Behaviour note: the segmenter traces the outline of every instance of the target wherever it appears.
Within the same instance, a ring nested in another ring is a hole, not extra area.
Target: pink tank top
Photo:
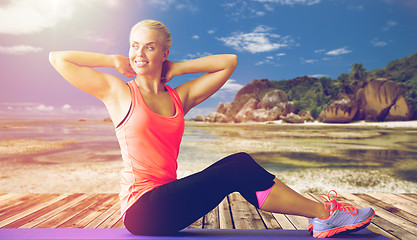
[[[154,112],[147,106],[135,81],[131,81],[127,83],[130,89],[132,98],[132,103],[131,108],[123,123],[116,128],[116,135],[120,145],[123,162],[123,167],[121,173],[121,188],[120,197],[122,214],[145,193],[161,185],[168,183],[177,179],[176,171],[177,169],[177,159],[179,152],[179,148],[184,130],[184,115],[182,105],[179,97],[175,90],[165,84],[165,87],[169,93],[175,108],[175,114],[171,117],[165,117]]]

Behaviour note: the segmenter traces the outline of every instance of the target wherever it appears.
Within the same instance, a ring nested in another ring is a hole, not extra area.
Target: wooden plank
[[[31,228],[43,222],[57,214],[67,208],[72,206],[82,200],[88,197],[88,195],[82,194],[73,194],[49,206],[39,210],[11,224],[6,226],[7,227]]]
[[[120,219],[116,222],[117,223],[113,225],[112,228],[125,228],[125,226],[123,222],[122,218],[118,218]]]
[[[18,211],[12,216],[1,221],[0,222],[0,227],[3,227],[21,219],[41,209],[51,205],[52,204],[63,199],[69,195],[65,194],[47,194],[52,197],[51,198],[50,200],[46,200],[37,204],[32,205],[31,207],[26,210]]]
[[[1,211],[0,209],[0,221],[2,221],[9,218],[14,216],[18,212],[22,212],[29,211],[31,207],[33,207],[43,202],[48,201],[58,196],[58,194],[34,194],[31,196],[26,196],[15,201],[13,205],[2,209]]]
[[[412,202],[414,202],[414,204],[417,204],[417,199],[408,194],[394,194],[392,195],[398,196],[402,198],[406,199]]]
[[[293,230],[297,229],[295,227],[287,217],[283,214],[276,213],[272,213],[272,214],[277,221],[280,226],[283,230]]]
[[[381,227],[381,226],[385,226],[389,225],[393,228],[397,228],[397,226],[393,224],[389,223],[385,220],[381,218],[378,216],[374,216],[370,225],[368,225],[367,229],[378,234],[385,236],[391,239],[399,239],[392,234],[392,232],[386,230]],[[362,206],[361,205],[351,201],[339,194],[339,198],[338,201],[344,202],[348,203],[357,208],[361,208]],[[318,195],[308,194],[318,201],[324,203],[324,199]]]
[[[101,194],[100,197],[95,203],[84,209],[71,219],[59,226],[61,228],[83,228],[89,223],[99,216],[100,214],[104,212],[112,206],[118,201],[118,197],[116,195],[112,194]]]
[[[238,193],[233,193],[229,195],[232,218],[236,229],[264,229],[266,228],[255,207],[251,205]]]
[[[219,224],[220,229],[234,229],[234,226],[233,221],[231,215],[229,202],[229,198],[230,197],[226,196],[219,205]]]
[[[218,229],[220,228],[219,217],[219,206],[216,206],[213,210],[206,214],[205,218],[204,216],[204,221],[203,228],[206,229]]]
[[[279,225],[277,220],[276,220],[271,212],[267,212],[260,209],[258,209],[258,212],[262,219],[267,229],[282,229],[280,225]]]
[[[203,227],[204,220],[205,216],[202,217],[194,222],[195,223],[190,224],[187,228],[194,229],[202,229]]]
[[[41,223],[34,227],[37,228],[56,228],[63,224],[67,221],[71,219],[78,214],[83,210],[95,204],[102,196],[102,194],[93,194],[84,199],[71,207],[65,209],[54,216]]]
[[[409,222],[408,221],[397,216],[377,206],[373,206],[365,200],[353,194],[344,194],[342,195],[346,199],[350,201],[355,207],[360,208],[371,206],[376,212],[376,216],[372,220],[373,223],[388,233],[400,239],[416,239],[416,236],[407,230],[414,227],[405,222]],[[385,235],[385,233],[381,235]],[[370,229],[372,231],[374,230]]]
[[[290,215],[286,214],[286,216],[288,219],[297,230],[307,230],[308,228],[308,218],[300,216]]]
[[[104,221],[96,228],[125,228],[125,226],[124,226],[121,214],[120,209],[119,209],[112,214]]]
[[[121,215],[120,204],[121,203],[117,202],[92,221],[85,226],[85,228],[98,228],[98,226],[102,224],[113,214],[117,214]]]
[[[413,198],[417,200],[417,193],[406,193],[405,195]]]
[[[15,193],[5,193],[7,194],[2,194],[0,197],[0,208],[5,207],[3,206],[8,206],[10,203],[10,199],[18,197],[21,197],[22,195],[23,194]]]
[[[402,218],[404,219],[395,218],[396,222],[401,222],[403,228],[416,235],[416,239],[417,237],[417,224],[414,223],[417,222],[417,217],[409,213],[395,207],[391,205],[385,203],[366,194],[354,194],[357,196],[371,203],[373,207],[377,206],[393,214]],[[410,221],[409,222],[403,221],[405,220],[403,219]],[[390,218],[392,222],[393,219],[394,218]]]
[[[393,206],[415,216],[417,216],[417,203],[415,203],[399,196],[392,194],[367,194],[370,196],[380,201],[385,202],[385,203]],[[416,223],[417,221],[415,220],[410,220]]]
[[[26,204],[26,207],[28,203],[32,201],[36,201],[37,199],[42,198],[42,194],[20,194],[22,195],[17,195],[14,197],[4,201],[0,204],[0,216],[4,217],[8,214],[13,213],[18,210],[21,205],[23,208]]]

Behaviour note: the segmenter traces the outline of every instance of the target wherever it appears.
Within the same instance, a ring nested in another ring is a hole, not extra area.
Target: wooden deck
[[[0,228],[124,228],[120,215],[118,194],[85,194],[81,193],[69,194],[27,194],[5,193],[0,195]],[[350,203],[356,207],[372,206],[376,210],[376,215],[368,229],[392,239],[417,239],[417,194],[338,194],[338,201]],[[205,216],[189,226],[189,228],[226,229],[294,229],[307,230],[307,218],[280,214],[273,214],[258,210],[244,200],[240,194],[234,192],[224,199],[219,206]],[[322,201],[322,197],[312,194],[303,195],[317,201]]]

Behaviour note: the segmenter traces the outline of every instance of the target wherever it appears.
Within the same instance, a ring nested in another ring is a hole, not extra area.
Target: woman
[[[298,215],[309,217],[309,229],[315,237],[328,237],[340,232],[357,230],[368,225],[375,212],[370,208],[360,209],[328,199],[324,205],[307,199],[295,192],[261,167],[247,153],[240,153],[229,156],[219,161],[200,172],[178,180],[176,174],[178,152],[184,128],[184,115],[194,107],[212,95],[222,87],[234,71],[238,61],[235,55],[215,55],[183,62],[174,63],[168,60],[171,38],[169,31],[162,23],[151,20],[143,20],[131,29],[129,57],[72,51],[50,53],[50,62],[61,75],[74,86],[100,99],[106,106],[113,122],[122,153],[123,165],[120,196],[122,213],[125,226],[132,234],[145,235],[162,235],[175,233],[186,227],[207,213],[219,204],[225,196],[238,190],[253,206],[267,211]],[[165,84],[175,76],[192,73],[206,73],[200,77],[185,83],[173,89]],[[116,76],[94,70],[93,67],[110,67],[129,77],[136,75],[135,79],[126,84]]]

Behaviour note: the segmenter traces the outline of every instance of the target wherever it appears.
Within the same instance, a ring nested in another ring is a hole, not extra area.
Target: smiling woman
[[[184,131],[184,115],[194,107],[210,97],[222,87],[233,73],[237,65],[237,56],[231,54],[213,55],[182,62],[173,62],[168,60],[171,39],[169,31],[162,23],[151,20],[145,20],[135,25],[131,30],[129,56],[109,55],[87,52],[66,51],[50,53],[50,62],[61,75],[74,86],[100,99],[106,106],[113,122],[120,147],[123,161],[120,198],[124,224],[131,233],[141,235],[156,235],[173,234],[186,227],[212,210],[230,193],[238,191],[254,206],[267,211],[306,216],[311,218],[309,228],[315,237],[327,237],[343,231],[359,229],[369,224],[375,212],[371,208],[359,209],[332,200],[333,205],[329,202],[325,205],[310,200],[295,192],[262,167],[248,154],[242,152],[228,156],[199,172],[177,180],[177,160],[181,141]],[[182,84],[174,89],[166,84],[176,76],[194,73],[204,73],[202,76]],[[104,67],[113,68],[128,77],[136,75],[135,79],[126,84],[117,76],[97,71],[94,67]],[[338,230],[321,228],[319,226],[330,223],[337,226]],[[353,211],[344,212],[346,207]]]

